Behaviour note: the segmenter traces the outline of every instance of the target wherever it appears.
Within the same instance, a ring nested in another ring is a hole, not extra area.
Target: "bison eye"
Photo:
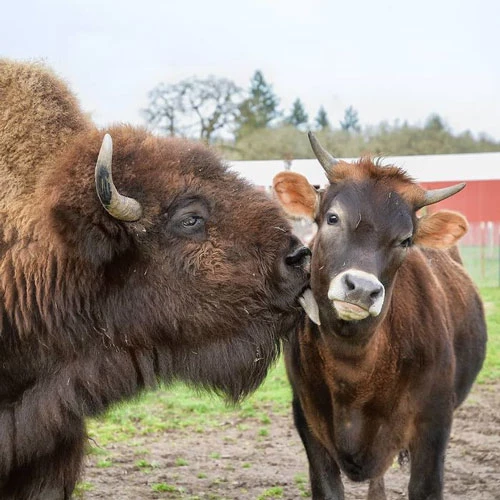
[[[334,225],[338,223],[339,222],[339,218],[337,214],[328,214],[327,217],[327,223],[330,225]]]
[[[408,237],[401,241],[399,245],[404,248],[409,248],[412,244],[412,237]]]
[[[202,198],[187,197],[185,198],[179,198],[175,204],[170,207],[164,215],[166,222],[166,229],[167,231],[180,237],[185,237],[199,241],[205,240],[207,236],[206,227],[207,221],[210,221],[210,210],[208,205]]]
[[[203,223],[203,219],[201,216],[195,215],[190,215],[182,220],[181,223],[183,227],[187,228],[191,228],[195,226],[199,225]]]
[[[195,214],[188,214],[179,219],[178,224],[178,234],[185,236],[193,237],[197,239],[205,235],[205,219],[201,215]]]

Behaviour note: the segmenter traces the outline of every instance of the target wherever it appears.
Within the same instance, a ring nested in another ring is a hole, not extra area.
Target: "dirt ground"
[[[89,456],[83,480],[92,484],[92,489],[82,494],[83,499],[145,500],[150,499],[203,499],[252,500],[274,498],[289,500],[303,498],[308,493],[307,463],[304,451],[289,415],[274,415],[265,427],[259,421],[250,419],[221,422],[219,428],[200,433],[184,430],[139,438],[132,443],[114,444],[108,447],[112,465],[108,467],[97,466],[100,456]],[[445,480],[445,499],[489,500],[500,499],[500,383],[476,386],[463,406],[456,412],[452,434],[447,453]],[[385,479],[388,499],[407,499],[408,467],[395,465],[387,474]],[[367,484],[355,484],[346,480],[346,499],[365,499],[367,490]]]

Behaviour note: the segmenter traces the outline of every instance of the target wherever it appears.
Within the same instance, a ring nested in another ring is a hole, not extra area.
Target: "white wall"
[[[381,164],[392,164],[404,169],[419,182],[447,181],[454,182],[477,180],[483,180],[500,179],[500,153],[480,153],[476,154],[403,156],[393,157],[384,157]],[[273,177],[285,169],[283,160],[269,160],[267,161],[237,161],[229,162],[230,168],[249,180],[259,186],[271,186]],[[324,185],[328,183],[323,170],[317,160],[313,159],[293,160],[290,170],[305,175],[313,185]]]

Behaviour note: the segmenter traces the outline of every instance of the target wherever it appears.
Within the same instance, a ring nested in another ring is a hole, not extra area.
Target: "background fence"
[[[460,242],[460,252],[464,261],[464,265],[478,286],[483,287],[500,287],[500,223],[496,222],[477,222],[475,223],[470,223],[468,233],[464,236]]]

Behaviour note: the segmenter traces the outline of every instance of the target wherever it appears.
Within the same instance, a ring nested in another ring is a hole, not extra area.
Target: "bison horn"
[[[311,146],[315,155],[322,166],[328,175],[333,172],[333,168],[339,163],[339,160],[334,157],[324,149],[311,131],[309,131],[308,136]]]
[[[425,191],[424,199],[417,203],[415,208],[418,209],[436,203],[445,199],[452,196],[460,191],[465,187],[466,183],[460,183],[450,187],[432,190]]]
[[[117,190],[113,182],[112,175],[112,153],[113,149],[111,135],[105,134],[98,156],[95,171],[95,180],[97,193],[101,203],[108,213],[115,218],[119,220],[130,222],[136,221],[140,219],[142,215],[142,208],[137,200],[121,195]]]

